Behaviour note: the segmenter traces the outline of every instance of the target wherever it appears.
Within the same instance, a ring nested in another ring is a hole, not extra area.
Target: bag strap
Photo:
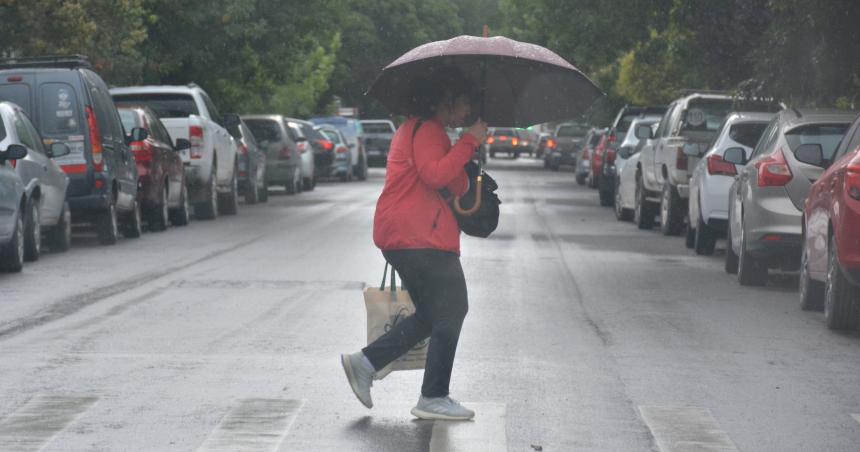
[[[390,290],[392,293],[396,293],[396,272],[393,266],[391,266],[390,286]],[[380,287],[380,291],[384,291],[385,289],[386,280],[388,276],[388,268],[390,264],[386,261],[385,263],[384,272],[382,280]]]

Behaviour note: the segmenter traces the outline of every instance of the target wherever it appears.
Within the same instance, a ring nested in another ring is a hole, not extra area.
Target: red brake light
[[[20,82],[24,79],[23,78],[22,76],[11,76],[7,78],[8,83],[9,82]]]
[[[616,153],[615,149],[611,148],[610,148],[606,150],[606,160],[608,164],[610,164],[614,163],[616,157]]]
[[[150,145],[144,141],[138,141],[130,143],[130,149],[133,155],[135,161],[139,163],[147,163],[152,161],[152,154]]]
[[[491,137],[488,137],[486,141],[488,145],[489,144],[493,144],[495,140],[494,137],[490,136]]]
[[[519,141],[517,138],[512,138],[511,142],[512,146],[517,146]]]
[[[707,170],[709,175],[720,175],[735,176],[737,173],[735,165],[724,160],[722,156],[716,154],[712,154],[707,159]]]
[[[330,141],[322,139],[318,139],[317,141],[322,145],[325,151],[332,151],[333,147],[333,143]]]
[[[101,172],[103,167],[103,148],[101,136],[93,110],[91,106],[86,106],[85,111],[88,127],[92,152],[92,159],[94,166],[96,172]]]
[[[783,186],[790,182],[793,176],[791,171],[785,160],[784,154],[782,149],[777,149],[773,154],[764,158],[757,163],[758,176],[757,185],[760,187],[779,186]]]
[[[550,139],[548,140],[547,141],[547,147],[553,149],[551,148],[555,148],[556,144],[556,143],[554,140]]]
[[[338,146],[336,149],[336,153],[338,153],[339,154],[348,152],[348,149],[344,146]]]
[[[248,146],[243,143],[238,143],[238,150],[240,155],[244,155],[243,156],[248,154]]]
[[[849,195],[856,200],[860,200],[860,152],[858,152],[852,160],[848,163],[845,175],[845,187]]]
[[[684,154],[684,146],[678,146],[676,152],[676,169],[681,170],[687,170],[688,164],[688,158],[686,154]]]
[[[203,157],[203,151],[202,153],[204,132],[202,127],[198,126],[189,126],[189,142],[191,143],[190,154],[191,159],[199,159]]]
[[[616,137],[613,133],[612,135],[609,135],[608,139],[608,143],[615,143],[616,141]]]
[[[501,141],[505,141],[507,140],[507,136],[499,136],[499,140]]]
[[[16,168],[17,162],[17,160],[10,160],[9,162],[12,168]]]

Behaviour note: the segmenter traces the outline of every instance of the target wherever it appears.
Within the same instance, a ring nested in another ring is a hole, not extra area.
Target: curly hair
[[[474,104],[480,96],[476,85],[465,77],[459,69],[453,66],[442,66],[430,72],[427,76],[417,77],[413,80],[410,108],[407,114],[411,116],[416,116],[427,119],[435,116],[438,105],[443,102],[448,102],[452,108],[458,98],[465,96]]]

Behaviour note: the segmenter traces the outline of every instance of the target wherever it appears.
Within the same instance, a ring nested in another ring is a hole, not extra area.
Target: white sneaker
[[[361,403],[368,408],[372,408],[373,404],[370,393],[370,389],[372,385],[373,377],[375,370],[366,363],[363,353],[361,351],[349,355],[345,354],[341,354],[341,362],[352,390]]]
[[[426,398],[421,395],[417,405],[410,411],[413,415],[421,419],[434,420],[471,420],[475,415],[474,411],[464,407],[458,402],[450,397]]]

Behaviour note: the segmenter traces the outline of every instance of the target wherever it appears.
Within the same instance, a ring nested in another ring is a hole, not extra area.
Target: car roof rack
[[[25,68],[66,68],[70,69],[81,68],[92,68],[92,65],[87,56],[79,54],[73,54],[69,55],[51,55],[32,57],[22,57],[0,58],[0,69]]]
[[[726,95],[733,95],[736,93],[732,91],[719,90],[701,89],[680,89],[678,93],[682,96],[686,96],[694,94],[703,94]]]

